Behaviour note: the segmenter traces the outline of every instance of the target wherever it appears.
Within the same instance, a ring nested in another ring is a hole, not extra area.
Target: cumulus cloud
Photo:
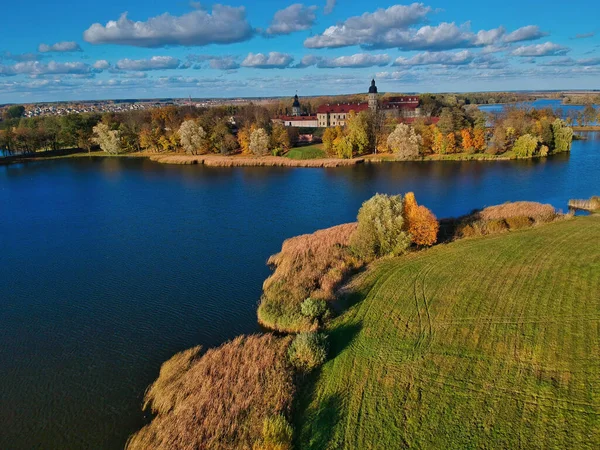
[[[20,75],[24,74],[32,76],[54,75],[65,74],[86,74],[92,72],[92,67],[87,64],[80,62],[65,62],[63,63],[51,61],[47,64],[40,63],[39,61],[30,61],[26,62],[20,62],[13,65],[0,65],[0,75],[9,76]]]
[[[266,30],[267,34],[272,35],[284,35],[299,31],[305,30],[311,28],[314,24],[316,20],[316,16],[315,12],[317,8],[316,6],[307,7],[302,4],[294,4],[286,8],[276,12],[270,26]]]
[[[154,56],[148,59],[133,60],[129,59],[121,59],[116,63],[116,67],[121,70],[138,71],[160,70],[171,69],[177,69],[180,64],[180,59],[168,56]]]
[[[280,69],[288,67],[293,62],[293,57],[288,54],[277,52],[271,52],[267,55],[260,53],[249,53],[240,66],[246,67],[267,69],[278,68]]]
[[[104,70],[109,68],[110,67],[110,63],[106,60],[98,60],[91,66],[94,68],[100,70]]]
[[[84,33],[84,40],[93,44],[112,44],[154,48],[168,45],[201,46],[212,44],[225,44],[245,41],[251,38],[254,32],[246,17],[246,11],[244,7],[233,7],[215,4],[211,13],[204,9],[197,9],[181,16],[173,16],[167,13],[150,18],[146,21],[132,21],[127,17],[127,13],[123,13],[117,21],[110,21],[104,26],[99,23],[92,24]]]
[[[81,47],[76,42],[72,41],[63,41],[50,45],[43,43],[39,44],[38,49],[39,53],[60,52],[78,52],[82,51]]]
[[[466,65],[474,61],[476,55],[467,50],[454,53],[450,52],[426,52],[415,55],[413,57],[409,58],[400,57],[395,60],[394,65],[399,66],[437,65]]]
[[[230,55],[222,55],[218,56],[212,55],[188,55],[188,61],[198,63],[193,66],[194,69],[199,69],[206,68],[206,64],[202,64],[208,62],[208,66],[212,69],[221,70],[233,70],[238,69],[240,65],[237,57]]]
[[[525,41],[536,40],[549,35],[548,33],[540,30],[539,26],[533,25],[529,25],[518,29],[506,35],[503,39],[505,43],[513,43]]]
[[[336,0],[326,0],[326,3],[323,11],[325,15],[331,14],[333,11],[336,5]]]
[[[585,67],[596,66],[600,65],[600,58],[575,59],[567,57],[560,58],[540,63],[539,65],[544,66],[562,66],[566,67],[575,66],[581,66]]]
[[[330,48],[357,45],[372,45],[384,43],[390,40],[390,35],[404,31],[410,26],[421,22],[432,9],[420,3],[414,3],[410,5],[395,5],[385,9],[381,8],[372,13],[365,13],[360,16],[351,17],[339,24],[328,28],[320,35],[313,36],[305,40],[304,45],[308,48]]]
[[[521,46],[512,51],[511,55],[515,56],[524,57],[535,57],[558,56],[563,56],[571,50],[566,47],[550,42],[545,43],[526,46]]]
[[[348,56],[342,56],[333,58],[319,57],[311,55],[307,55],[302,58],[301,62],[294,67],[299,68],[303,68],[311,66],[315,66],[319,68],[362,68],[379,66],[378,67],[389,65],[390,57],[386,54],[381,54],[375,55],[362,53]]]
[[[38,54],[32,53],[14,54],[10,52],[6,51],[6,52],[0,54],[0,59],[6,59],[18,62],[36,61],[41,60],[42,56]]]

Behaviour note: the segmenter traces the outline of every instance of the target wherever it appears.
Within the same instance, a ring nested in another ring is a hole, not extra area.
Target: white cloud
[[[394,65],[399,66],[437,65],[467,65],[474,61],[477,55],[467,50],[454,53],[450,52],[426,52],[415,55],[409,58],[400,57],[395,60]]]
[[[80,62],[67,62],[63,63],[51,61],[47,64],[43,64],[37,61],[29,61],[27,62],[20,62],[10,66],[0,65],[0,75],[9,76],[20,75],[24,74],[32,76],[67,74],[84,74],[92,72],[92,68],[87,64]]]
[[[386,54],[379,54],[375,55],[362,53],[348,56],[343,56],[332,58],[321,57],[310,55],[304,56],[299,64],[294,67],[298,68],[302,68],[311,66],[315,66],[319,68],[362,68],[378,66],[380,67],[388,65],[390,61],[390,57]]]
[[[550,42],[545,43],[526,46],[521,46],[512,51],[511,55],[515,56],[524,57],[534,57],[557,56],[563,56],[571,50],[566,47]]]
[[[574,38],[575,39],[585,39],[594,37],[597,34],[594,32],[587,32],[589,33],[584,33],[576,34]]]
[[[180,64],[180,59],[168,56],[154,56],[148,59],[133,60],[129,59],[121,59],[116,63],[116,67],[121,70],[140,71],[157,70],[174,69],[178,68]]]
[[[15,54],[8,51],[0,54],[0,59],[6,59],[18,62],[37,61],[41,59],[42,55],[37,54],[33,53]]]
[[[220,70],[234,70],[240,67],[239,63],[232,57],[220,57],[218,58],[214,58],[209,61],[210,68]]]
[[[333,11],[336,5],[336,0],[326,0],[326,3],[323,11],[325,15],[331,14]]]
[[[488,46],[497,44],[506,33],[506,29],[502,26],[495,29],[487,30],[481,30],[475,34],[474,46]]]
[[[110,67],[110,63],[106,60],[98,60],[91,66],[96,69],[103,70],[107,69]]]
[[[566,67],[575,66],[581,66],[585,67],[596,66],[600,65],[600,58],[575,59],[567,57],[560,58],[540,63],[539,66],[562,66]]]
[[[548,35],[548,33],[540,30],[539,26],[533,25],[529,25],[518,29],[506,35],[503,39],[505,43],[514,43],[523,41],[527,41],[539,39]]]
[[[240,66],[266,69],[277,68],[281,69],[289,66],[293,60],[292,56],[288,54],[277,52],[271,52],[267,55],[260,53],[249,53]]]
[[[167,13],[150,18],[146,21],[131,21],[124,12],[117,21],[110,21],[104,26],[98,23],[93,24],[84,33],[84,39],[93,44],[115,44],[154,48],[168,45],[201,46],[212,44],[225,44],[245,41],[251,38],[254,32],[246,18],[246,11],[244,7],[233,7],[215,4],[212,9],[212,14],[203,9],[197,9],[181,16],[173,16]]]
[[[406,31],[410,26],[422,21],[432,9],[420,3],[414,3],[408,6],[400,5],[395,5],[385,9],[378,9],[374,12],[352,17],[340,24],[327,28],[322,34],[311,37],[305,40],[304,45],[308,48],[330,48],[357,45],[372,45],[384,43],[390,40],[388,35]]]
[[[40,53],[57,52],[78,52],[82,51],[81,47],[76,42],[72,41],[63,41],[50,45],[43,43],[38,46],[38,50]]]
[[[270,26],[266,30],[267,34],[272,35],[280,35],[289,34],[298,31],[306,30],[312,27],[316,20],[316,16],[315,12],[317,8],[316,6],[307,7],[302,4],[294,4],[286,8],[276,12]]]

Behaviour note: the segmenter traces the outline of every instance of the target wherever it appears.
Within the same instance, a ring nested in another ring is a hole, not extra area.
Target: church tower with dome
[[[372,79],[370,89],[369,87],[368,96],[368,106],[372,111],[376,111],[378,107],[378,90],[374,79]]]
[[[297,93],[294,97],[294,99],[292,107],[292,116],[300,116],[301,114],[301,109],[298,96]]]

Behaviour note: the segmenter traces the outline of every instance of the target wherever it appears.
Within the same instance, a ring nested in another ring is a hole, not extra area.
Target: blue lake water
[[[568,198],[584,198],[600,194],[600,133],[587,133],[589,140],[573,142],[573,152],[541,160],[492,162],[409,162],[326,169],[278,168],[208,168],[200,166],[167,166],[140,159],[75,159],[0,166],[0,207],[2,228],[0,236],[0,449],[122,449],[128,435],[145,423],[140,407],[145,387],[157,376],[160,364],[176,352],[194,345],[215,346],[237,335],[258,331],[255,314],[263,280],[270,274],[265,262],[269,255],[278,251],[284,238],[353,220],[362,202],[377,192],[393,194],[414,191],[419,202],[431,208],[440,217],[463,215],[478,207],[521,199],[542,201],[566,210]]]

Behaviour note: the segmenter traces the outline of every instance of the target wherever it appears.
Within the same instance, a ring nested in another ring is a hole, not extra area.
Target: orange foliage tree
[[[434,214],[429,209],[424,206],[417,204],[414,193],[410,192],[404,196],[404,201],[403,205],[406,230],[410,235],[413,243],[419,246],[430,246],[436,243],[439,229],[439,224]]]
[[[486,149],[486,145],[485,130],[481,128],[475,128],[474,130],[473,143],[473,147],[474,147],[476,151],[483,151]]]
[[[446,153],[455,153],[456,149],[456,138],[455,134],[452,132],[447,135],[446,140]]]
[[[468,152],[472,151],[474,147],[473,142],[473,140],[471,136],[471,132],[470,130],[465,128],[461,130],[462,143],[462,147],[464,151]]]

